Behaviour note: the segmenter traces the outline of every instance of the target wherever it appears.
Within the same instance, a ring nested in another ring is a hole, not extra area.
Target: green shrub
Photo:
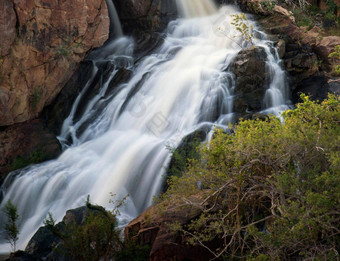
[[[67,256],[71,256],[74,260],[102,260],[100,259],[108,260],[112,259],[117,252],[121,249],[121,242],[119,236],[119,231],[116,229],[117,225],[117,221],[114,215],[109,212],[100,212],[96,214],[92,214],[86,219],[85,224],[80,226],[74,223],[66,226],[67,233],[63,238],[64,248]]]
[[[19,217],[16,206],[9,200],[8,200],[4,206],[3,208],[3,212],[4,212],[7,218],[7,223],[5,224],[6,238],[10,244],[12,248],[12,251],[15,252],[16,250],[16,243],[18,239],[19,231],[16,223]]]
[[[230,135],[218,130],[209,146],[200,150],[201,155],[181,178],[176,177],[172,178],[169,189],[162,197],[161,206],[173,205],[175,201],[182,208],[200,209],[202,215],[183,226],[173,224],[171,228],[184,234],[188,244],[200,245],[208,249],[218,258],[231,258],[235,257],[253,260],[336,260],[340,249],[340,123],[340,103],[338,97],[333,96],[319,104],[310,100],[305,96],[300,96],[304,102],[298,105],[296,109],[283,113],[284,124],[274,116],[264,121],[256,120],[243,121],[234,127],[234,134]],[[191,202],[192,195],[201,202]]]
[[[336,47],[335,45],[334,52],[332,52],[329,56],[330,58],[334,58],[340,60],[340,45],[337,45]],[[340,75],[340,65],[335,65],[333,69],[335,75]]]
[[[15,158],[9,167],[9,171],[13,171],[22,168],[31,164],[34,164],[39,163],[45,160],[47,158],[41,150],[37,150],[27,157],[19,156]]]
[[[37,106],[42,97],[41,91],[40,87],[35,87],[32,97],[32,102],[31,100],[32,107],[35,111],[37,108]]]
[[[133,241],[126,241],[128,242],[124,242],[122,249],[117,255],[115,259],[115,261],[147,261],[149,257],[150,249],[151,251],[150,246],[146,245],[142,246],[138,245]]]

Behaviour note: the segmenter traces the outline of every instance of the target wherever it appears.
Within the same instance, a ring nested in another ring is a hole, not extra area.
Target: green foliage
[[[142,246],[138,245],[133,241],[126,241],[128,242],[124,242],[122,249],[117,255],[115,259],[115,261],[128,261],[126,260],[133,261],[147,261],[149,257],[150,251],[150,246],[146,245]]]
[[[44,225],[50,228],[53,228],[55,226],[56,222],[54,218],[53,217],[52,213],[50,212],[48,212],[48,217],[44,220],[43,224],[44,222]]]
[[[299,8],[302,10],[306,10],[307,7],[311,5],[310,4],[307,0],[284,0],[285,3],[289,5],[293,6],[294,9]]]
[[[313,16],[308,11],[299,9],[293,9],[292,12],[295,18],[297,26],[308,26],[308,29],[311,29],[314,25]]]
[[[32,99],[31,103],[34,110],[38,109],[37,108],[37,106],[42,97],[41,91],[39,87],[35,87],[32,97]]]
[[[201,155],[181,178],[172,178],[169,189],[162,197],[163,205],[179,205],[178,210],[191,208],[200,210],[201,215],[184,226],[173,224],[172,229],[183,233],[188,244],[203,246],[218,258],[240,257],[250,260],[336,260],[340,247],[340,104],[339,97],[333,96],[319,104],[310,100],[305,96],[301,96],[303,103],[297,105],[296,109],[283,113],[284,124],[273,116],[264,121],[258,120],[244,121],[235,126],[232,135],[217,131],[208,147],[203,147],[200,151]],[[196,201],[191,200],[195,197]]]
[[[4,227],[7,234],[6,238],[11,245],[13,253],[14,252],[16,251],[16,243],[18,239],[19,231],[16,223],[19,217],[16,206],[9,200],[8,200],[4,206],[3,208],[3,212],[4,212],[7,218],[7,222]]]
[[[239,13],[241,14],[231,15],[233,18],[233,20],[232,25],[235,26],[236,30],[241,33],[242,37],[249,43],[254,47],[253,38],[254,38],[253,31],[253,25],[249,23],[244,13]]]
[[[273,11],[276,4],[276,2],[274,1],[268,0],[264,2],[261,2],[261,7],[266,10],[270,12],[272,12]]]
[[[57,49],[57,54],[58,56],[65,57],[65,58],[70,56],[71,52],[70,48],[69,47],[66,43],[67,42],[63,42]]]
[[[329,56],[330,58],[334,58],[340,60],[340,45],[337,45],[336,47],[335,45],[334,52],[332,52]],[[335,74],[338,75],[340,75],[340,65],[335,65],[333,69]]]
[[[74,222],[64,225],[57,225],[56,227],[55,221],[51,213],[48,213],[48,216],[43,223],[49,228],[51,232],[62,240],[62,245],[56,250],[64,256],[73,258],[71,260],[82,260],[86,261],[99,260],[119,260],[117,256],[123,256],[136,252],[140,253],[145,248],[141,247],[137,247],[133,248],[132,244],[127,245],[127,250],[123,250],[125,246],[120,238],[120,231],[117,227],[118,223],[116,216],[119,212],[118,208],[122,206],[126,200],[127,196],[120,200],[111,199],[113,200],[109,201],[115,205],[112,211],[107,211],[102,206],[94,205],[90,202],[90,197],[88,194],[86,201],[86,219],[81,225]]]
[[[9,171],[13,171],[22,168],[31,164],[34,164],[39,163],[45,160],[46,157],[45,157],[44,153],[40,150],[35,150],[28,158],[21,156],[19,156],[14,159],[9,168]]]
[[[115,253],[121,248],[121,242],[119,236],[119,231],[116,229],[117,223],[116,217],[110,212],[99,212],[95,214],[91,213],[87,218],[84,225],[80,226],[74,223],[66,226],[67,234],[63,238],[64,247],[67,255],[72,257],[75,260],[102,260],[100,259],[108,260],[113,258]]]
[[[172,177],[181,177],[183,173],[187,171],[191,161],[199,158],[198,148],[203,140],[199,137],[201,133],[194,133],[192,137],[186,137],[178,148],[173,148],[168,146],[167,149],[171,152],[172,156],[170,164],[167,170],[167,181]]]

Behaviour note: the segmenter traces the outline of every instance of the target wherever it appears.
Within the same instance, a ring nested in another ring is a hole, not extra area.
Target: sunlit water
[[[110,43],[96,53],[96,57],[93,61],[93,75],[75,102],[71,112],[65,121],[59,138],[62,142],[72,138],[73,142],[58,159],[26,168],[18,172],[10,174],[2,188],[4,198],[0,208],[9,198],[17,206],[20,217],[20,232],[19,247],[23,248],[41,224],[49,211],[59,222],[65,214],[66,210],[84,205],[87,195],[91,195],[91,202],[110,208],[110,193],[115,193],[118,199],[129,194],[127,202],[121,210],[120,224],[126,223],[152,204],[152,197],[158,193],[164,180],[164,174],[171,155],[166,146],[177,147],[181,139],[201,126],[224,126],[233,120],[233,107],[234,75],[225,70],[241,48],[247,45],[230,24],[232,19],[230,15],[240,12],[235,7],[225,6],[219,10],[209,1],[194,1],[185,0],[178,1],[183,18],[169,23],[164,44],[134,67],[133,56],[133,40],[124,37]],[[261,39],[255,39],[256,44],[264,47],[268,55],[267,67],[270,74],[270,86],[264,102],[264,109],[277,114],[285,108],[287,97],[285,73],[280,69],[280,62],[277,53],[263,33],[259,33]],[[87,103],[82,117],[77,121],[74,116],[80,101],[98,69],[98,64],[104,60],[111,62],[114,68],[107,82],[103,83],[101,91]],[[127,83],[117,87],[115,94],[108,97],[104,95],[110,81],[122,67],[133,71],[133,75]],[[82,133],[78,131],[81,125],[90,119],[94,119]],[[1,244],[0,249],[5,252],[9,249],[9,245]],[[105,107],[98,115],[98,108],[107,103]],[[4,217],[0,215],[0,224],[4,223]]]

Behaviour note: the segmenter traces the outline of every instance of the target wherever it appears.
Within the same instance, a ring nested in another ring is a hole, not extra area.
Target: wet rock
[[[253,49],[245,49],[240,51],[233,62],[231,67],[231,71],[235,74],[236,78],[235,95],[236,96],[234,104],[234,112],[239,113],[244,113],[247,111],[258,111],[262,108],[262,103],[265,92],[268,87],[265,83],[266,77],[266,61],[267,55],[263,47],[256,47]]]
[[[87,83],[91,79],[93,72],[93,65],[91,61],[85,61],[80,64],[79,69],[75,72],[57,97],[54,103],[44,109],[42,116],[47,123],[48,128],[53,131],[54,135],[59,135],[61,130],[62,124],[66,117],[70,114],[74,101],[83,90]],[[75,114],[75,120],[79,119],[82,116],[88,101],[100,92],[100,89],[112,72],[117,69],[119,70],[110,82],[105,97],[110,95],[113,97],[116,91],[118,93],[120,89],[118,87],[122,84],[128,81],[131,75],[131,71],[123,68],[117,68],[110,61],[98,64],[98,71],[95,75],[88,89],[84,94],[77,110]],[[84,122],[84,126],[79,131],[83,130],[89,122]],[[105,105],[111,100],[107,99],[101,106]],[[96,112],[100,113],[99,107]],[[97,117],[96,113],[93,117]],[[89,119],[90,121],[94,119]]]
[[[0,30],[1,48],[0,71],[0,127],[30,120],[37,117],[44,107],[51,103],[77,68],[77,64],[83,59],[90,50],[101,45],[107,40],[109,31],[109,19],[105,0],[65,1],[52,1],[46,0],[36,1],[30,0],[26,1],[16,0],[14,6],[12,0],[5,0],[0,6]]]
[[[132,34],[138,38],[142,36],[145,32],[149,33],[158,31],[161,31],[165,29],[169,21],[175,18],[177,13],[177,10],[175,1],[163,0],[115,0],[115,4],[120,17],[124,32],[131,35]]]

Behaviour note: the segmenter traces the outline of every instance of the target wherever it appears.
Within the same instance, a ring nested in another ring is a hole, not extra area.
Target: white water
[[[112,39],[114,37],[121,37],[123,36],[123,32],[121,24],[115,7],[112,1],[113,0],[106,0],[106,4],[107,4],[110,21],[110,39]]]
[[[119,91],[101,113],[79,137],[76,132],[82,123],[93,117],[94,113],[101,103],[110,98],[104,97],[108,82],[103,84],[103,90],[87,104],[83,117],[78,121],[74,121],[74,113],[84,92],[77,99],[70,115],[63,124],[61,139],[72,136],[73,144],[58,159],[26,168],[17,174],[11,173],[2,188],[5,195],[3,202],[11,199],[17,207],[21,217],[19,247],[23,248],[50,211],[59,222],[67,210],[84,204],[87,195],[91,194],[91,202],[109,207],[110,192],[116,193],[119,199],[129,193],[128,202],[122,210],[122,223],[130,220],[152,203],[152,197],[159,192],[163,181],[163,175],[170,158],[170,152],[166,149],[167,145],[176,147],[185,136],[206,123],[211,126],[218,116],[217,125],[224,125],[233,119],[232,108],[234,82],[233,75],[225,70],[240,49],[239,45],[245,45],[240,37],[231,39],[215,32],[217,27],[225,26],[229,35],[237,35],[235,29],[229,25],[231,20],[230,14],[239,13],[237,9],[230,6],[221,9],[210,17],[211,9],[204,11],[196,7],[196,3],[209,3],[210,1],[182,1],[194,11],[195,18],[179,19],[169,24],[168,33],[163,45],[151,55],[145,58],[134,70],[133,76],[127,84],[117,87]],[[97,64],[103,60],[109,60],[116,66],[132,67],[131,49],[132,44],[130,39],[122,38],[104,47],[94,61],[94,74],[97,69]],[[280,79],[282,70],[274,65],[279,62],[270,52],[268,41],[257,39],[255,43],[265,47],[269,56],[267,64],[274,72],[271,80],[271,89],[282,89]],[[0,249],[8,250],[10,246],[3,244]],[[4,217],[0,215],[0,224],[4,224]],[[109,80],[118,72],[115,68]],[[92,77],[84,89],[89,88]],[[182,5],[183,14],[187,13]]]
[[[177,5],[179,10],[179,12],[182,16],[183,17],[189,18],[209,15],[216,14],[218,10],[214,2],[209,0],[176,0]]]

